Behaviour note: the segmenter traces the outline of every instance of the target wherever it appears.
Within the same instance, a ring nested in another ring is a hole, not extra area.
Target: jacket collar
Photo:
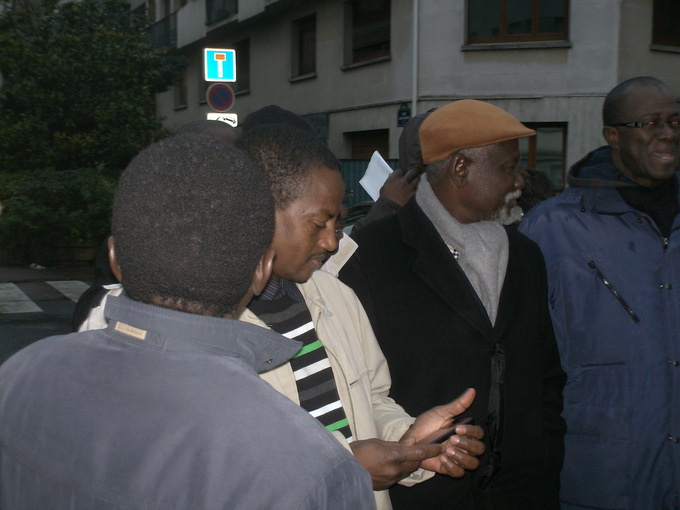
[[[562,200],[566,203],[581,203],[587,211],[605,214],[619,214],[637,211],[625,202],[616,189],[620,187],[634,187],[639,185],[624,175],[615,167],[612,156],[612,149],[608,146],[603,146],[587,154],[570,168],[568,176],[569,187],[562,195]],[[680,175],[676,172],[675,176],[679,202],[680,200]],[[584,189],[590,190],[585,194]]]
[[[515,276],[528,274],[532,271],[539,271],[538,267],[531,267],[526,258],[516,253],[518,243],[517,237],[524,235],[516,231],[515,227],[506,226],[509,246],[508,263],[499,301],[497,316],[494,326],[494,331],[499,338],[502,333],[510,324],[513,319],[518,316],[517,311],[521,301],[517,298],[527,292],[526,283],[525,278]]]
[[[606,188],[629,187],[637,186],[636,183],[621,173],[615,166],[613,160],[612,151],[609,146],[604,146],[592,151],[585,156],[571,167],[568,173],[567,179],[569,187]]]
[[[417,252],[413,265],[413,271],[442,299],[465,320],[487,337],[493,329],[485,309],[467,278],[431,222],[418,205],[415,199],[411,199],[397,214],[397,219],[400,223],[403,243],[412,248]],[[459,289],[466,289],[463,293]]]
[[[110,320],[107,328],[109,333],[115,336],[153,349],[192,352],[208,352],[220,356],[240,358],[258,372],[264,372],[284,363],[302,347],[300,342],[288,339],[279,334],[254,325],[230,319],[190,314],[142,303],[123,296],[118,297],[110,296],[107,300],[105,311],[106,317]]]
[[[629,212],[640,213],[626,203],[614,188],[600,187],[569,187],[558,198],[561,203],[578,205],[579,203],[583,208],[583,212],[591,212],[601,214],[621,214]]]
[[[316,270],[307,282],[300,284],[294,284],[301,294],[303,302],[306,304],[310,312],[315,327],[317,326],[319,317],[322,314],[332,315],[332,311],[329,309],[322,296],[315,281]],[[269,329],[267,325],[253,312],[250,309],[246,308],[239,318],[239,320],[247,323],[252,324]]]
[[[485,309],[467,278],[430,221],[413,198],[397,215],[402,230],[402,241],[417,252],[413,267],[414,272],[433,289],[435,293],[464,319],[493,343],[509,325],[515,314],[519,301],[515,298],[525,292],[523,279],[514,277],[532,269],[525,267],[526,263],[516,252],[516,237],[521,235],[513,230],[513,227],[505,227],[508,236],[509,248],[508,265],[500,296],[496,321],[492,326]]]

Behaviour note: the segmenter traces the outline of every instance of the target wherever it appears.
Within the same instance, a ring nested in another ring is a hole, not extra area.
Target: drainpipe
[[[412,21],[413,25],[412,30],[412,38],[413,36],[412,45],[413,50],[412,69],[412,98],[411,115],[414,116],[417,114],[418,86],[418,61],[419,53],[418,49],[419,5],[419,0],[413,0],[413,6]]]

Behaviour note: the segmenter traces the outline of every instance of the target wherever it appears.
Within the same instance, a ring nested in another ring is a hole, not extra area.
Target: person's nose
[[[661,129],[658,133],[658,138],[663,139],[673,139],[677,140],[680,139],[680,134],[678,129],[672,129],[670,122],[664,122],[664,123]]]
[[[332,252],[337,250],[339,241],[338,237],[335,230],[334,225],[330,225],[322,231],[319,241],[319,245],[328,252]]]

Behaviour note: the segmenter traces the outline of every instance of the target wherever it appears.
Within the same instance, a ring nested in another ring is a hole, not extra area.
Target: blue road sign
[[[236,81],[236,54],[234,49],[222,49],[204,48],[204,55],[205,81],[233,82]]]

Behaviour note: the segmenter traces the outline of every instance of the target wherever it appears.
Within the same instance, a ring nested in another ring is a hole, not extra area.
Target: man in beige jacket
[[[441,445],[414,444],[428,434],[449,424],[453,416],[463,413],[472,402],[475,390],[469,390],[452,403],[434,408],[414,420],[388,396],[391,382],[388,366],[378,345],[365,313],[353,291],[327,272],[319,270],[329,254],[337,249],[336,223],[341,213],[344,185],[337,160],[326,146],[311,134],[284,126],[262,126],[243,135],[237,143],[267,172],[275,201],[276,225],[272,246],[276,252],[272,279],[263,293],[251,302],[240,319],[274,329],[288,337],[303,341],[303,349],[290,362],[261,376],[274,387],[317,417],[349,449],[372,475],[378,508],[391,509],[387,488],[398,482],[408,486],[426,480],[437,472],[460,478],[479,464],[476,456],[483,452],[481,427],[472,425],[457,426],[455,435]]]

